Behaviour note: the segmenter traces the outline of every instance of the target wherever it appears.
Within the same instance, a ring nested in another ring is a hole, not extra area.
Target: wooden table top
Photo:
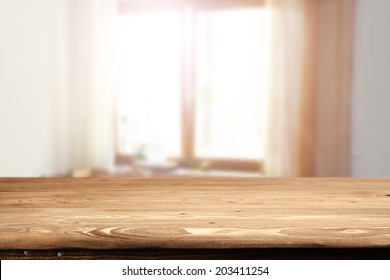
[[[232,178],[180,178],[130,179],[120,178],[76,179],[0,179],[0,250],[69,249],[136,249],[147,248],[180,249],[263,248],[380,248],[390,247],[390,179],[300,179]]]

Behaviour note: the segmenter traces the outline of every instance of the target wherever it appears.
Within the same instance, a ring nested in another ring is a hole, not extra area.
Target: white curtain
[[[303,176],[349,176],[350,149],[349,128],[352,69],[352,50],[355,0],[264,0],[270,16],[271,40],[269,101],[268,106],[268,117],[267,142],[265,150],[264,169],[266,176],[284,176],[288,177]]]
[[[299,143],[302,133],[306,132],[302,126],[300,113],[301,115],[303,109],[304,95],[304,85],[307,81],[307,77],[304,77],[305,72],[308,40],[307,13],[306,0],[267,0],[266,4],[270,14],[271,42],[270,75],[270,84],[268,114],[268,121],[266,155],[264,165],[266,176],[298,176],[300,166]]]
[[[83,168],[100,168],[109,169],[113,166],[114,154],[114,112],[113,108],[115,97],[114,81],[115,29],[116,4],[114,0],[87,0],[77,1],[73,0],[69,2],[70,11],[69,26],[70,61],[69,65],[70,81],[70,100],[69,104],[71,115],[69,134],[70,140],[70,165],[72,170]]]

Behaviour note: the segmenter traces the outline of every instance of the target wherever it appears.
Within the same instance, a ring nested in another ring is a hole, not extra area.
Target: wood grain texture
[[[198,250],[219,249],[223,250],[277,248],[281,249],[342,248],[357,249],[361,248],[378,249],[390,248],[390,179],[276,179],[254,178],[241,179],[223,178],[167,178],[149,179],[97,178],[63,179],[0,179],[0,253],[7,258],[25,250],[119,250],[173,250],[177,249]]]

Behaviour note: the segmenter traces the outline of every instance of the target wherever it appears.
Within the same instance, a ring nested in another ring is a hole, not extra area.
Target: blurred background
[[[390,0],[380,0],[111,0],[0,0],[0,177],[74,177],[107,176],[130,177],[161,176],[255,176],[390,177],[390,109],[390,81],[387,67],[390,63],[390,33],[385,31],[390,24]]]

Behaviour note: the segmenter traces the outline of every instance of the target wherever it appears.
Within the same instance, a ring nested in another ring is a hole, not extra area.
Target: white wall
[[[47,176],[65,172],[66,168],[66,162],[58,160],[61,147],[68,145],[63,142],[63,121],[67,118],[62,114],[67,110],[59,104],[66,103],[65,96],[65,72],[58,69],[64,69],[66,52],[63,48],[65,41],[62,22],[64,10],[62,0],[0,0],[0,177],[23,176]]]
[[[390,177],[390,33],[389,29],[390,25],[390,0],[358,0],[357,6],[354,73],[353,117],[352,118],[353,125],[352,138],[352,175],[357,176]]]

